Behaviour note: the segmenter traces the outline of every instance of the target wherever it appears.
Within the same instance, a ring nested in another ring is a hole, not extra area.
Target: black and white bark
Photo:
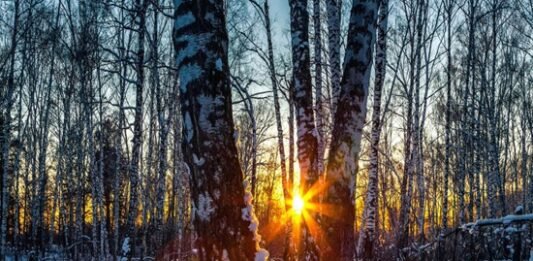
[[[381,0],[379,9],[377,37],[375,60],[376,67],[375,70],[375,77],[372,118],[372,125],[370,146],[370,168],[368,176],[368,182],[362,223],[363,225],[359,236],[357,250],[357,255],[362,258],[369,260],[374,258],[374,246],[377,240],[377,233],[376,229],[378,206],[378,198],[379,170],[378,166],[379,158],[379,145],[382,126],[381,119],[381,103],[382,91],[385,79],[387,59],[386,61],[387,41],[388,0]]]
[[[11,124],[11,112],[14,102],[13,98],[15,91],[15,65],[18,39],[18,30],[20,6],[20,0],[14,0],[14,16],[13,29],[11,37],[11,44],[9,52],[9,71],[7,83],[7,88],[5,95],[2,99],[0,110],[0,118],[2,121],[0,126],[1,130],[1,160],[2,166],[0,172],[2,181],[1,205],[0,236],[0,256],[4,256],[5,252],[7,236],[7,221],[9,189],[8,181],[9,152]]]
[[[336,217],[323,216],[323,229],[327,241],[321,249],[323,258],[335,260],[353,260],[355,253],[354,216],[355,212],[354,186],[361,144],[362,130],[365,123],[367,99],[375,38],[378,7],[377,1],[362,1],[354,0],[349,25],[347,45],[344,62],[343,74],[339,99],[335,114],[332,137],[336,137],[331,141],[327,164],[326,187],[324,203],[335,207]]]
[[[339,97],[341,88],[340,84],[342,72],[341,71],[341,61],[340,57],[341,41],[341,13],[342,1],[336,0],[327,0],[326,3],[327,20],[328,34],[328,67],[330,73],[331,95],[331,118],[334,118],[334,115]]]
[[[244,178],[237,156],[232,115],[230,82],[228,60],[228,41],[224,5],[223,1],[210,1],[204,0],[186,1],[174,0],[176,19],[173,32],[174,44],[177,54],[177,64],[179,76],[181,113],[183,117],[183,155],[191,174],[191,191],[193,210],[192,216],[197,238],[195,244],[198,251],[198,259],[203,260],[227,259],[234,260],[248,260],[267,257],[266,250],[258,250],[259,236],[257,232],[258,224],[253,212],[251,193],[245,191]]]
[[[325,136],[324,129],[325,125],[324,114],[323,97],[322,62],[322,35],[321,12],[321,0],[313,0],[313,7],[314,45],[314,64],[315,70],[314,81],[315,96],[314,113],[316,120],[317,155],[317,171],[319,176],[323,174],[324,168],[325,140]]]
[[[146,11],[148,4],[148,0],[136,0],[134,5],[135,19],[135,24],[137,27],[137,47],[135,61],[135,72],[136,76],[135,85],[135,107],[131,158],[129,166],[129,178],[130,182],[129,195],[129,211],[126,223],[127,232],[125,241],[130,245],[129,250],[127,254],[130,258],[135,252],[136,227],[135,223],[138,213],[138,190],[140,178],[139,169],[139,162],[141,158],[141,149],[143,137],[143,107],[144,85],[145,78],[144,63],[145,59],[144,56],[145,52],[144,47],[146,28]]]
[[[444,134],[445,136],[445,149],[443,186],[442,207],[442,225],[443,233],[448,229],[448,195],[450,171],[451,147],[451,142],[450,138],[451,132],[451,99],[453,67],[452,52],[452,17],[454,5],[454,0],[448,0],[446,3],[446,9],[445,13],[446,17],[446,55],[447,59],[446,80],[446,91],[445,126]]]
[[[318,158],[317,147],[317,135],[315,125],[315,121],[313,103],[313,94],[310,68],[311,64],[309,42],[309,25],[308,0],[289,0],[291,21],[291,38],[293,75],[292,80],[297,129],[297,134],[298,160],[300,172],[300,194],[305,195],[308,191],[318,180],[317,162]],[[302,245],[299,253],[300,259],[318,259],[318,250],[316,246],[316,235],[312,235],[306,223],[302,224]],[[316,195],[308,199],[309,202],[315,202]]]

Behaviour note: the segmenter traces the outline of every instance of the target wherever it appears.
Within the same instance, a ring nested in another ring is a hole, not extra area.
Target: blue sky
[[[280,25],[286,25],[288,29],[289,27],[289,9],[288,0],[272,0],[269,2],[271,6],[271,15],[274,20]]]
[[[277,46],[277,48],[283,47],[284,44],[288,44],[287,40],[288,41],[290,26],[289,11],[290,13],[289,7],[288,0],[269,0],[270,8],[270,15],[273,22],[274,39],[279,39],[274,41],[273,45],[281,44],[282,46]]]

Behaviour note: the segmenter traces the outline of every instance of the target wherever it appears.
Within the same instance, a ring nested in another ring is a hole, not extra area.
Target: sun
[[[303,211],[305,208],[305,202],[301,196],[297,194],[297,195],[294,196],[292,202],[292,208],[295,214],[300,215],[301,215]]]

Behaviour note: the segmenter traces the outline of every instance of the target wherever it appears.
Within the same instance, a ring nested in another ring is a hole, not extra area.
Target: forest
[[[533,0],[1,0],[0,13],[0,260],[288,260],[533,260]]]

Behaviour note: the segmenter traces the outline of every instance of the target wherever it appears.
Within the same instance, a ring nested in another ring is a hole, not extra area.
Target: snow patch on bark
[[[183,67],[180,71],[180,78],[179,76],[180,82],[180,89],[181,87],[183,92],[186,92],[188,88],[188,84],[193,81],[199,79],[201,75],[202,77],[203,71],[203,69],[197,64],[188,64],[183,66]]]
[[[180,29],[189,25],[190,25],[196,21],[196,20],[191,11],[190,11],[186,13],[186,14],[178,16],[175,21],[175,29]]]
[[[260,261],[267,260],[269,255],[268,251],[259,247],[259,244],[261,240],[261,237],[258,232],[258,227],[259,223],[257,218],[254,213],[252,204],[253,198],[252,194],[250,190],[250,187],[247,181],[244,181],[244,185],[245,193],[244,198],[245,208],[240,209],[242,214],[241,218],[246,221],[251,223],[248,227],[254,236],[254,241],[258,244],[257,251],[255,257],[255,261]]]
[[[215,66],[216,64],[216,68],[218,71],[222,71],[223,67],[223,64],[221,59],[219,57],[216,61]]]
[[[264,261],[268,260],[269,254],[269,252],[264,249],[260,249],[256,252],[254,261]]]
[[[128,237],[126,237],[123,242],[122,247],[122,254],[125,256],[127,256],[130,250],[130,243],[129,245],[130,238]]]
[[[185,136],[187,143],[190,143],[194,134],[192,122],[189,112],[186,112],[184,118]]]
[[[193,154],[193,160],[194,164],[198,166],[202,166],[205,162],[205,158],[201,157],[198,157],[194,152]]]
[[[230,260],[228,256],[228,253],[226,249],[223,250],[222,259],[224,261],[228,261]]]
[[[196,211],[198,217],[203,221],[209,221],[210,219],[211,214],[215,212],[215,208],[212,203],[213,203],[213,201],[209,195],[205,194],[200,194],[198,200],[198,205]]]

